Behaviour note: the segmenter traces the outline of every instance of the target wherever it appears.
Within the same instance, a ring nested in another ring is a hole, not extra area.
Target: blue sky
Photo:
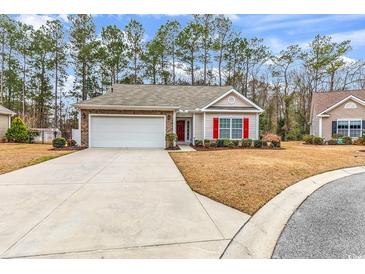
[[[241,31],[245,37],[257,37],[264,38],[265,43],[273,49],[274,53],[279,51],[286,46],[290,44],[297,43],[305,47],[308,43],[316,34],[327,35],[332,35],[335,40],[341,40],[348,39],[352,40],[353,50],[348,54],[348,58],[364,59],[365,55],[365,15],[227,15],[231,17],[235,31]],[[146,41],[152,37],[159,26],[168,20],[177,19],[183,26],[191,19],[191,15],[154,15],[143,14],[139,15],[94,15],[94,19],[97,27],[97,32],[100,33],[102,27],[112,23],[123,28],[132,17],[142,23],[146,32],[145,37]],[[67,16],[63,15],[13,15],[14,18],[38,27],[48,19],[58,17],[67,25]]]
[[[266,45],[270,46],[274,54],[291,44],[299,44],[304,49],[316,34],[327,35],[331,35],[335,41],[340,41],[350,39],[352,43],[353,50],[347,54],[347,57],[353,59],[365,59],[365,15],[296,15],[292,14],[286,15],[227,15],[232,19],[234,30],[239,31],[247,38],[256,37],[263,38]],[[176,19],[184,26],[191,19],[191,15],[158,15],[154,14],[126,15],[119,14],[117,15],[93,15],[97,30],[98,35],[101,31],[103,26],[114,24],[122,28],[133,18],[141,22],[145,29],[145,40],[151,39],[154,35],[159,26],[169,20]],[[48,20],[54,18],[58,18],[64,23],[66,28],[68,24],[67,15],[12,15],[13,18],[38,28]],[[66,82],[65,90],[71,90],[74,78],[71,66],[69,69],[69,76]]]

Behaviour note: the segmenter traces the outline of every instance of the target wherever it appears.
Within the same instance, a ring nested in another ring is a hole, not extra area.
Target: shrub
[[[215,141],[211,141],[210,143],[210,147],[217,147],[217,142]]]
[[[239,140],[233,140],[232,142],[234,147],[238,147],[239,145]]]
[[[273,141],[270,143],[270,147],[275,148],[280,148],[281,146],[281,142],[279,141]]]
[[[173,148],[174,143],[176,140],[176,134],[174,133],[168,133],[165,135],[165,139],[167,142],[167,147],[171,148],[172,146]]]
[[[67,146],[71,147],[76,146],[76,141],[72,139],[68,139],[67,142]]]
[[[24,123],[21,118],[17,117],[12,121],[10,128],[9,127],[5,135],[8,141],[13,142],[24,143],[28,141],[29,135],[29,131],[27,127]]]
[[[195,140],[195,146],[202,146],[203,145],[203,141],[201,140]]]
[[[275,134],[269,133],[265,134],[262,139],[262,140],[267,142],[271,142],[276,141],[274,142],[279,142],[281,141],[281,137]]]
[[[216,142],[216,146],[219,147],[223,147],[224,145],[224,140],[222,139],[218,139]]]
[[[268,147],[268,142],[266,141],[262,141],[262,147]]]
[[[324,143],[324,138],[319,137],[315,136],[313,139],[313,144],[318,145],[323,145]]]
[[[223,142],[223,146],[226,147],[233,147],[234,146],[232,141],[228,139],[224,139]]]
[[[53,139],[52,144],[54,148],[61,148],[65,147],[66,143],[66,139],[62,137],[58,137],[58,138]]]
[[[307,144],[313,144],[314,142],[314,140],[315,136],[311,135],[304,135],[303,137],[303,141]]]
[[[359,138],[355,140],[354,140],[353,144],[356,145],[365,145],[365,138]]]
[[[205,147],[209,147],[211,143],[211,140],[207,139],[204,140],[204,145]]]
[[[242,141],[242,147],[251,147],[252,145],[252,139],[242,139],[241,143]]]
[[[328,140],[327,143],[329,145],[337,145],[338,143],[337,139],[330,139],[332,140]]]
[[[254,147],[257,148],[261,148],[263,145],[261,140],[254,140]]]
[[[346,136],[344,137],[343,138],[343,144],[351,145],[352,143],[352,138],[347,136]]]

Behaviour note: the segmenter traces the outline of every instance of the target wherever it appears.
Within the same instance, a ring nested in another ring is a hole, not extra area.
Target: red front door
[[[185,122],[184,120],[181,120],[177,121],[176,125],[177,137],[177,141],[183,141],[184,143],[185,139]]]

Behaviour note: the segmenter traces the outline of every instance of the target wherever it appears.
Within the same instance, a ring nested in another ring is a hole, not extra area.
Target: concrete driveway
[[[365,173],[361,173],[337,180],[324,186],[308,197],[292,216],[287,224],[280,237],[273,254],[273,258],[365,258]]]
[[[87,149],[36,165],[5,174],[0,176],[0,257],[5,258],[29,257],[34,258],[218,258],[229,241],[240,227],[248,219],[247,215],[222,205],[192,192],[166,151],[157,150]]]

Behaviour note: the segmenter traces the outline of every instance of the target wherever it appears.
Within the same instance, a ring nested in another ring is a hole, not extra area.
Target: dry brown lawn
[[[60,151],[52,150],[52,145],[38,144],[22,144],[4,143],[0,143],[0,174],[2,174],[11,171],[34,164],[36,164],[48,160],[71,153],[73,151]]]
[[[325,146],[305,145],[300,142],[284,142],[282,150],[260,150],[252,149],[190,152],[171,152],[171,156],[193,190],[220,202],[249,214],[252,214],[285,188],[309,176],[340,168],[365,165],[365,152],[359,152],[365,147],[355,146]]]

